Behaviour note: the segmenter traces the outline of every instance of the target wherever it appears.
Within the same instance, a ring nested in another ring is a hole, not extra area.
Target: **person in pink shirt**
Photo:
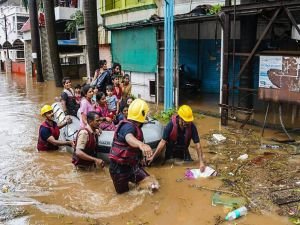
[[[83,86],[81,92],[82,90],[82,99],[80,105],[80,110],[79,108],[80,114],[80,126],[81,128],[85,128],[87,125],[87,113],[91,111],[94,111],[94,108],[92,104],[93,90],[93,88],[88,84],[87,84]]]
[[[102,92],[96,94],[96,101],[95,110],[98,114],[99,115],[102,122],[100,124],[100,129],[103,130],[115,130],[115,127],[113,119],[114,119],[114,114],[108,111],[108,108],[106,102],[106,97],[104,93]]]

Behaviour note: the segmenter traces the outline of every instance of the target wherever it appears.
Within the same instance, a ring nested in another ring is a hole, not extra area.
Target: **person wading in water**
[[[99,129],[99,124],[100,126],[101,119],[97,112],[92,111],[87,113],[87,126],[79,131],[77,135],[75,144],[75,148],[72,159],[72,163],[78,168],[88,169],[92,168],[96,166],[100,167],[104,167],[104,161],[100,159],[96,158],[96,147],[98,140],[98,134],[97,129]]]
[[[166,146],[165,159],[166,160],[173,158],[178,158],[182,159],[186,161],[192,161],[189,151],[189,147],[191,139],[195,143],[197,152],[199,159],[199,167],[201,172],[205,171],[205,166],[203,158],[202,147],[201,149],[200,141],[197,129],[193,121],[194,119],[192,109],[187,105],[182,105],[178,110],[177,115],[173,115],[170,122],[167,125],[164,130],[162,139],[159,143],[155,152],[149,160],[148,163],[149,165],[159,154]]]
[[[127,120],[122,120],[119,124],[117,129],[114,135],[112,147],[109,154],[110,162],[110,173],[116,192],[119,194],[129,191],[128,183],[131,182],[137,184],[145,183],[145,181],[149,178],[149,174],[142,168],[141,163],[143,156],[147,158],[151,157],[152,153],[151,147],[143,142],[143,134],[141,128],[143,124],[146,120],[146,116],[149,110],[147,103],[141,99],[135,99],[130,105],[128,111],[128,115]],[[153,182],[149,188],[153,190],[158,189],[158,183]]]
[[[72,122],[72,120],[68,117],[67,116],[66,121],[61,124],[58,125],[54,120],[54,115],[52,107],[49,105],[44,105],[41,109],[40,113],[44,118],[45,116],[45,121],[41,124],[39,130],[39,134],[37,146],[38,151],[45,151],[58,150],[59,146],[63,146],[65,145],[72,146],[74,145],[73,141],[68,141],[58,140],[60,133],[59,129],[63,128],[63,127]]]

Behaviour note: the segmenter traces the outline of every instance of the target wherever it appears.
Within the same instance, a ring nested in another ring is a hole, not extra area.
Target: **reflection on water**
[[[0,74],[0,138],[1,142],[0,149],[1,158],[0,165],[0,189],[5,184],[9,191],[5,193],[0,192],[0,223],[5,220],[5,224],[140,224],[213,224],[217,215],[226,215],[222,208],[211,206],[211,192],[197,190],[190,188],[190,184],[199,184],[217,188],[220,184],[218,179],[176,182],[177,178],[182,178],[186,167],[197,167],[197,162],[187,165],[178,166],[168,165],[147,169],[158,178],[162,189],[152,195],[144,191],[133,190],[123,195],[116,194],[109,175],[108,169],[88,172],[79,172],[73,169],[71,162],[71,156],[65,151],[46,153],[40,153],[36,152],[37,132],[42,119],[39,115],[40,107],[44,104],[51,104],[54,98],[60,94],[62,88],[56,88],[54,82],[38,83],[29,78],[27,79],[23,76]],[[239,224],[287,224],[286,219],[270,215],[260,216],[251,214],[241,220]],[[219,125],[219,119],[206,117],[198,122],[199,131],[202,134],[213,128],[216,129]]]
[[[42,119],[39,115],[39,110],[42,105],[46,103],[51,104],[54,98],[60,94],[61,89],[55,87],[53,82],[48,82],[43,84],[39,84],[22,76],[1,74],[0,79],[0,104],[1,108],[0,115],[0,137],[2,141],[0,148],[0,154],[3,156],[0,164],[0,186],[8,188],[8,193],[0,193],[0,206],[16,206],[33,205],[42,212],[62,214],[71,216],[97,218],[111,216],[130,211],[143,202],[145,193],[139,192],[132,192],[126,195],[120,196],[116,195],[113,188],[108,171],[84,172],[80,172],[74,171],[69,154],[64,152],[40,153],[36,152],[37,130]],[[121,207],[120,202],[127,205],[125,207]]]

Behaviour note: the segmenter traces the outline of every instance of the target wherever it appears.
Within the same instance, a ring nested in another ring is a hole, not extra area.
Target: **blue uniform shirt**
[[[52,134],[50,128],[49,128],[42,126],[41,125],[40,134],[40,135],[43,141],[47,142],[47,140],[51,135],[52,137]],[[54,127],[57,126],[56,122],[53,121],[53,125]]]
[[[171,120],[167,125],[164,130],[162,139],[168,142],[170,141],[169,138],[170,135],[173,128],[173,124]],[[183,130],[181,130],[178,123],[178,118],[176,121],[178,125],[177,138],[177,144],[182,145],[184,145],[185,139],[184,135],[185,133],[185,129]],[[196,126],[195,127],[194,123],[191,123],[191,132],[192,132],[191,136],[194,143],[199,143],[200,141],[200,140]]]

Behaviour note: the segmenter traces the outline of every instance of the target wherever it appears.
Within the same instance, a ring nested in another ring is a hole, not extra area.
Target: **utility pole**
[[[8,41],[7,28],[7,19],[5,14],[4,16],[4,23],[5,37],[6,43]],[[8,46],[6,46],[7,57],[9,60],[9,53]]]
[[[42,72],[41,53],[40,42],[39,25],[38,20],[38,13],[36,0],[29,0],[28,3],[29,12],[30,16],[31,32],[32,55],[32,56],[36,71],[37,71],[37,82],[44,82],[44,80]]]

